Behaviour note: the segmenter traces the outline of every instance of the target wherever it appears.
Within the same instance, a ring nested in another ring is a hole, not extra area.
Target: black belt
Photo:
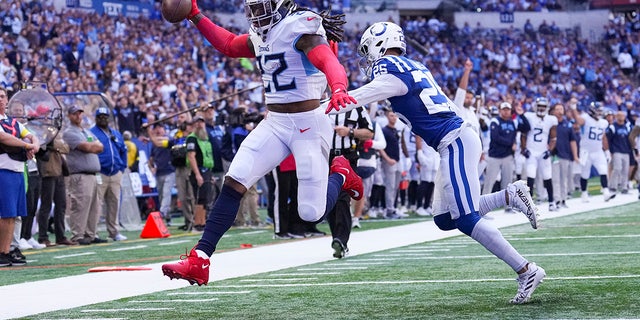
[[[76,172],[74,173],[70,173],[73,174],[89,175],[95,175],[98,173],[96,172]]]
[[[356,150],[350,149],[332,149],[329,153],[335,156],[346,155],[352,155],[356,153]]]

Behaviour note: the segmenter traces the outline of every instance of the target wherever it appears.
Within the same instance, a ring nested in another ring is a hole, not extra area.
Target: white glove
[[[605,156],[607,163],[611,162],[612,158],[611,152],[609,150],[605,150]]]

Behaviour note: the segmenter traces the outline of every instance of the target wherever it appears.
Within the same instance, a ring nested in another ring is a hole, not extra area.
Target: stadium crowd
[[[251,60],[227,58],[213,50],[204,38],[186,21],[175,25],[165,22],[157,15],[147,18],[110,17],[82,11],[54,11],[51,1],[12,0],[0,3],[1,38],[0,47],[0,85],[15,92],[23,81],[45,81],[52,92],[102,91],[113,103],[114,124],[129,147],[152,154],[152,144],[157,148],[167,148],[182,143],[198,121],[205,121],[214,152],[221,152],[225,133],[235,135],[228,130],[250,123],[233,118],[234,113],[258,122],[260,113],[265,113],[259,68]],[[578,140],[582,132],[579,123],[580,115],[600,112],[597,106],[603,106],[603,115],[621,113],[620,125],[611,117],[607,123],[614,136],[623,129],[630,135],[639,112],[640,91],[636,88],[640,63],[640,21],[638,13],[614,16],[603,32],[602,43],[589,43],[571,30],[561,30],[551,21],[533,27],[529,21],[520,28],[494,29],[467,25],[459,29],[446,22],[422,17],[400,21],[409,43],[408,56],[425,64],[432,72],[446,94],[453,99],[467,68],[467,98],[463,104],[477,117],[486,155],[490,155],[490,123],[508,103],[512,118],[516,119],[516,109],[533,112],[542,105],[537,98],[546,98],[546,112],[559,103]],[[402,160],[402,178],[396,212],[385,212],[384,185],[380,170],[373,176],[371,196],[365,216],[404,217],[410,211],[423,215],[430,215],[430,196],[419,200],[415,193],[422,181],[416,169],[430,162],[419,161],[407,151]],[[348,74],[351,88],[359,87],[366,81],[360,71],[356,52],[360,33],[366,26],[357,25],[347,30],[338,55]],[[511,2],[507,1],[467,1],[469,7],[482,7],[485,11],[526,10],[559,9],[556,1]],[[367,107],[374,122],[383,127],[388,126],[390,115],[385,103]],[[207,16],[215,18],[215,12],[231,12],[243,6],[237,1],[229,8],[226,1],[205,1],[202,8],[216,10],[207,12]],[[155,126],[165,129],[153,133],[165,137],[170,143],[151,141],[145,124],[159,119],[167,120]],[[395,126],[404,150],[411,150],[410,144],[415,142],[406,126],[399,124]],[[627,152],[631,164],[622,175],[630,177],[637,151],[628,144],[622,152]],[[180,111],[198,107],[202,110],[187,117],[170,116]],[[136,171],[139,157],[134,152],[127,161],[128,169]],[[300,3],[321,10],[325,4],[320,1],[304,1]],[[232,22],[224,28],[236,33],[246,32]],[[628,192],[628,184],[622,183],[608,188]],[[540,192],[538,200],[551,200],[552,196]],[[194,221],[185,221],[184,230],[192,230]],[[59,244],[76,244],[61,236]],[[526,178],[515,163],[517,178]],[[567,192],[572,192],[579,183],[576,179]],[[165,218],[170,219],[170,210],[164,209]],[[27,249],[26,240],[18,248]],[[353,226],[360,226],[356,215]],[[98,236],[83,242],[97,241]],[[116,239],[117,230],[109,235]],[[571,169],[572,176],[580,170]]]

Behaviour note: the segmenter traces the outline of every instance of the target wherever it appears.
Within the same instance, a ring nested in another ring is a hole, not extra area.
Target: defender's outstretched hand
[[[357,104],[356,99],[349,95],[347,91],[343,89],[336,89],[333,93],[330,99],[329,105],[325,111],[327,114],[333,110],[340,111],[340,107],[345,107],[349,104]]]

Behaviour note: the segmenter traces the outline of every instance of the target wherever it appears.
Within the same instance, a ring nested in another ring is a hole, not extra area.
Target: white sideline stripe
[[[112,309],[85,309],[80,311],[86,313],[109,312],[128,311],[159,311],[172,310],[175,308],[116,308]]]
[[[418,253],[390,253],[388,254],[377,254],[372,256],[379,257],[398,257],[417,256],[421,257],[424,256],[433,256],[427,253],[422,254]]]
[[[397,250],[393,250],[390,252],[399,253],[411,253],[430,252],[446,252],[451,250],[447,248],[437,249],[417,249],[409,248],[407,249]]]
[[[343,274],[340,272],[317,272],[315,273],[276,273],[268,275],[270,276],[308,276],[327,275],[336,275]]]
[[[73,320],[127,320],[127,318],[96,318],[90,317],[92,318],[73,318]],[[53,319],[43,318],[45,319],[39,319],[42,320],[55,320]],[[59,320],[61,319],[56,319]]]
[[[248,290],[246,291],[208,291],[188,292],[179,292],[167,293],[168,296],[185,295],[225,295],[230,294],[228,295],[237,294],[247,294],[253,292]]]
[[[406,249],[409,250],[425,249],[438,250],[443,250],[446,248],[440,249],[434,249],[439,247],[438,246],[426,245],[424,246],[413,246]],[[447,250],[453,248],[465,248],[472,244],[470,243],[466,245],[453,245],[439,246],[442,247],[446,247]]]
[[[193,240],[189,239],[184,239],[182,240],[178,240],[174,241],[164,242],[157,244],[160,246],[165,246],[177,244],[188,242],[193,242]]]
[[[181,280],[171,281],[162,275],[161,266],[164,262],[146,265],[152,271],[89,273],[67,277],[0,286],[0,297],[11,297],[11,299],[0,299],[0,319],[26,317],[40,313],[80,307],[98,303],[175,289],[189,287],[189,282]],[[344,266],[332,257],[333,250],[327,237],[316,237],[297,241],[219,253],[215,253],[209,281],[214,283],[221,280],[235,278],[332,261],[329,265],[333,267]],[[393,227],[356,232],[352,234],[349,244],[350,257],[438,240],[458,237],[463,234],[457,230],[447,231],[439,230],[431,220]],[[593,196],[590,203],[584,204],[578,199],[568,199],[569,208],[556,212],[549,213],[544,206],[540,206],[540,214],[544,216],[539,228],[544,228],[551,219],[588,211],[637,202],[637,191],[633,190],[630,197],[617,197],[613,200],[605,203],[602,196]],[[528,226],[529,220],[522,214],[507,214],[497,211],[490,214],[496,219],[487,221],[499,228],[517,225]],[[180,252],[176,252],[175,258],[171,262],[177,261]],[[458,238],[452,242],[462,242]]]
[[[355,260],[352,262],[341,262],[337,265],[342,266],[349,266],[368,265],[379,265],[386,264],[383,262],[359,262],[359,260]],[[325,264],[326,266],[330,266],[332,267],[336,265],[337,264]]]
[[[112,249],[108,249],[105,251],[114,252],[122,251],[135,250],[140,249],[147,248],[147,245],[136,245],[138,246],[125,247]]]
[[[504,237],[510,241],[528,241],[551,240],[560,240],[591,239],[596,239],[619,238],[635,238],[640,237],[640,234],[630,234],[628,235],[597,235],[591,236],[587,235],[583,236],[568,236],[546,237],[540,237],[518,238],[514,238]]]
[[[564,253],[551,253],[547,254],[543,253],[538,253],[524,254],[525,256],[530,257],[543,257],[566,256],[583,256],[606,255],[633,255],[640,254],[640,251],[630,251],[628,252],[594,252],[572,253],[568,252]],[[396,259],[387,259],[390,260],[398,260],[421,259],[466,259],[489,258],[496,258],[492,255],[461,256],[442,256],[420,255],[398,255],[386,254],[381,256],[396,256]]]
[[[220,299],[218,298],[209,298],[207,299],[178,299],[158,300],[137,300],[129,301],[129,303],[164,303],[183,302],[194,302],[192,303],[199,302],[206,302],[217,301]]]
[[[85,252],[83,253],[71,254],[67,255],[55,256],[54,259],[65,259],[65,258],[81,256],[90,255],[96,254],[96,252]]]
[[[245,235],[258,234],[267,232],[267,230],[255,230],[257,231],[252,231],[237,233],[240,235]]]
[[[309,278],[280,278],[270,279],[266,278],[258,279],[244,279],[238,280],[241,282],[249,282],[276,281],[303,281],[312,280],[316,280],[319,278],[311,277]]]
[[[276,284],[258,284],[236,285],[223,285],[217,286],[223,288],[242,288],[251,287],[255,288],[262,287],[297,287],[330,286],[335,286],[370,285],[395,285],[418,284],[441,283],[466,283],[489,282],[505,282],[503,281],[513,282],[515,278],[499,278],[477,279],[443,279],[421,280],[384,281],[371,281],[349,282],[314,283]],[[640,274],[638,275],[622,275],[618,276],[614,275],[606,276],[594,276],[572,277],[546,277],[544,281],[565,281],[569,280],[573,281],[580,280],[622,279],[627,279],[640,278]]]
[[[361,267],[355,267],[357,266],[352,267],[346,266],[347,267],[342,267],[332,266],[331,269],[334,270],[364,270],[369,268],[365,266]],[[297,271],[320,271],[327,270],[327,268],[298,268]]]

